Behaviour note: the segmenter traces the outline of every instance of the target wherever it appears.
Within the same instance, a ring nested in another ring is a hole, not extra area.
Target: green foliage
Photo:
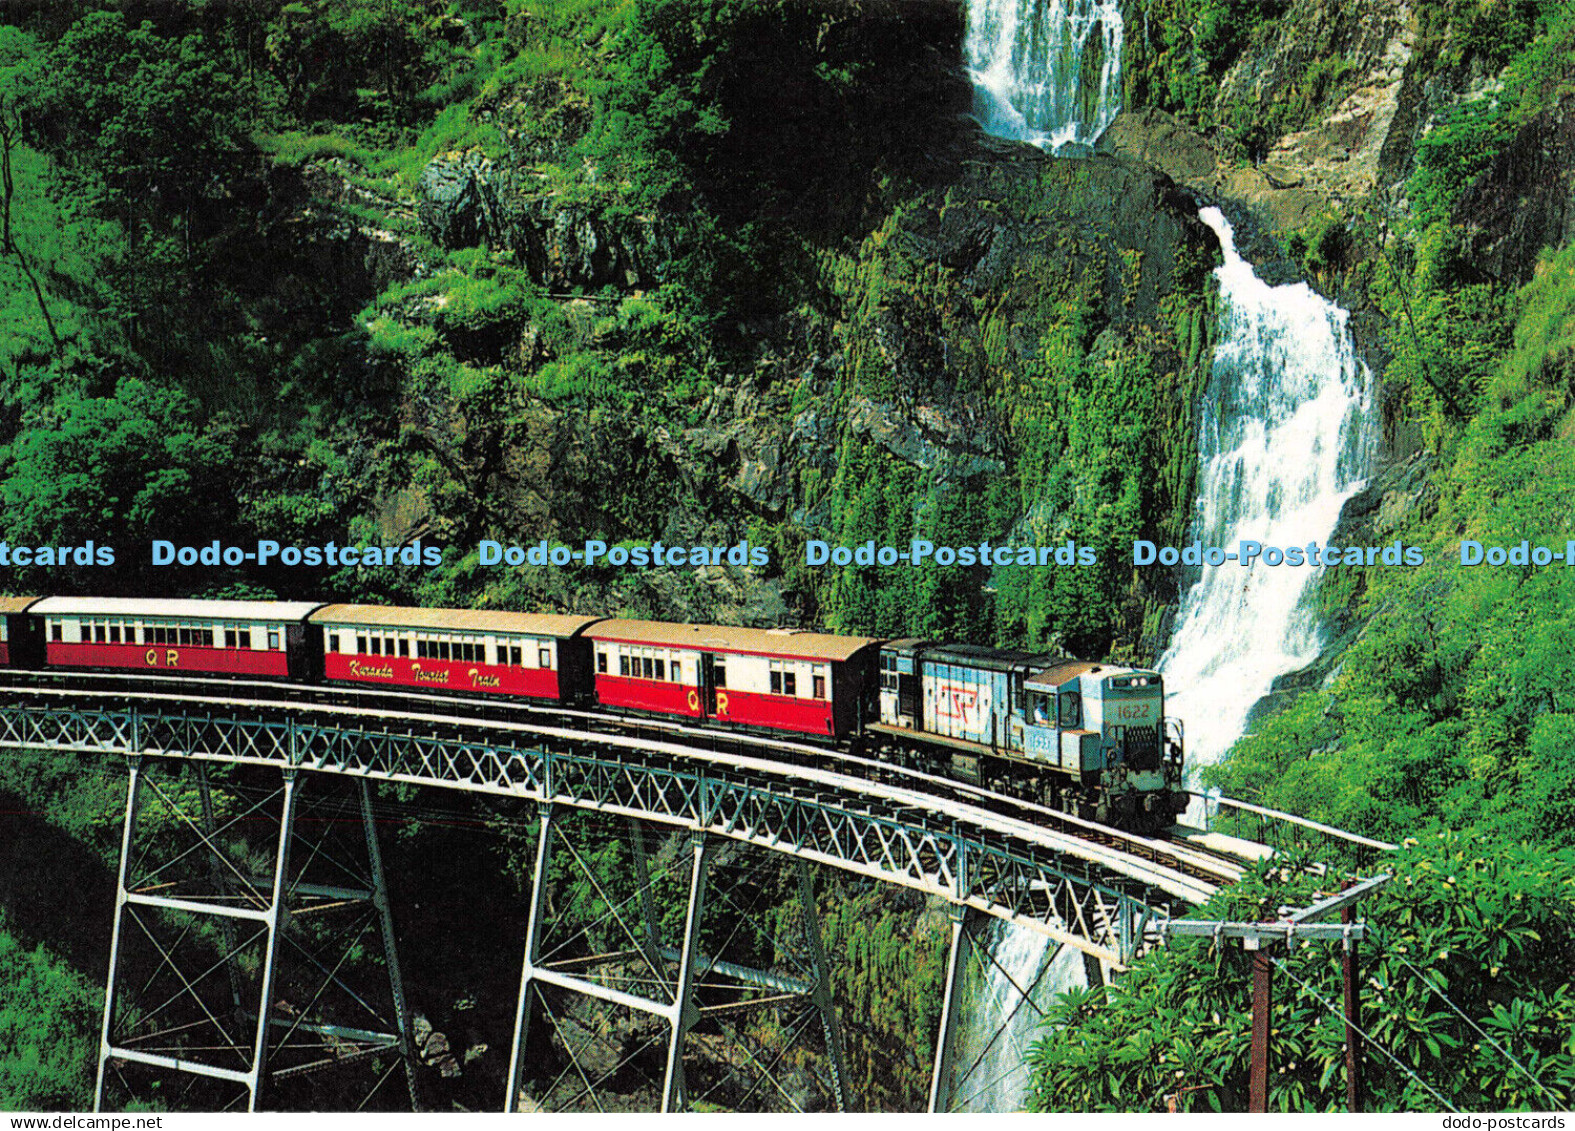
[[[949,939],[945,917],[924,913],[922,900],[875,891],[858,894],[843,886],[834,905],[822,914],[825,947],[832,957],[834,992],[846,1035],[850,1093],[859,1097],[865,1110],[907,1110],[928,1090],[932,1051],[940,1018]]]
[[[1128,106],[1153,106],[1191,119],[1202,125],[1214,125],[1219,82],[1252,41],[1268,33],[1289,6],[1286,0],[1144,0],[1142,21],[1129,23],[1128,55],[1123,67],[1126,101]]]
[[[92,1102],[92,1078],[103,992],[41,945],[27,951],[5,927],[5,916],[0,913],[0,1108],[16,1111],[86,1110]]]
[[[248,147],[234,78],[198,37],[165,38],[149,22],[133,28],[120,13],[100,11],[86,14],[52,47],[31,98],[40,115],[34,126],[52,151],[69,162],[82,192],[101,200],[113,215],[134,226],[160,228],[190,214],[215,178],[230,175]]]
[[[1503,67],[1533,39],[1548,15],[1557,12],[1559,6],[1546,0],[1425,0],[1417,6],[1417,18],[1428,46],[1445,45],[1440,62],[1453,67],[1467,61],[1478,61],[1494,68]]]
[[[73,393],[62,394],[15,442],[0,450],[0,494],[5,506],[3,529],[8,542],[25,545],[83,544],[91,538],[103,543],[110,531],[121,545],[145,544],[153,535],[176,539],[211,531],[227,517],[217,506],[213,487],[225,480],[226,442],[223,424],[202,422],[192,401],[181,393],[129,378],[119,384],[114,397],[88,397]],[[45,588],[59,584],[60,572],[44,570],[36,575]]]
[[[1375,1050],[1365,1058],[1369,1110],[1436,1110],[1443,1100],[1463,1111],[1542,1110],[1567,1106],[1575,1095],[1575,948],[1575,856],[1453,836],[1429,838],[1390,859],[1396,878],[1362,905],[1375,944],[1362,947],[1364,1030],[1409,1073]],[[1177,940],[1146,957],[1109,988],[1065,995],[1049,1013],[1044,1034],[1033,1051],[1033,1110],[1164,1111],[1171,1096],[1181,1111],[1240,1111],[1246,1109],[1249,1047],[1249,955],[1235,943],[1217,947],[1204,940]],[[1341,991],[1337,944],[1311,943],[1269,952],[1281,964],[1270,1043],[1270,1111],[1344,1110],[1344,1027],[1337,1011]],[[1260,870],[1204,906],[1199,917],[1255,921],[1272,917],[1277,907],[1309,903],[1315,880],[1308,874]]]
[[[1476,178],[1490,166],[1499,149],[1512,136],[1514,122],[1508,110],[1499,99],[1489,97],[1454,108],[1420,140],[1417,147],[1416,169],[1408,185],[1412,207],[1419,221],[1424,225],[1446,220],[1451,214],[1458,199]]]

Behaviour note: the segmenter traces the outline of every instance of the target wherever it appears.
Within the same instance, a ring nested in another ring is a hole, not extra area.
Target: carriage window
[[[509,651],[509,661],[512,666],[519,667],[523,667],[523,661],[522,648],[518,646],[510,646]],[[604,653],[599,656],[600,667],[599,671],[606,672],[606,657]]]
[[[714,686],[718,688],[723,688],[727,687],[727,675],[725,662],[719,659],[714,662],[713,670]]]
[[[268,633],[268,646],[269,650],[278,650],[280,646],[280,638],[277,630],[270,630]]]
[[[826,698],[826,678],[822,675],[815,675],[813,678],[813,698],[823,700]]]
[[[783,690],[783,694],[790,696],[796,696],[796,674],[792,672],[784,672],[782,678]]]
[[[773,694],[782,694],[782,673],[777,670],[772,670],[769,675],[770,691]]]
[[[121,626],[117,624],[109,626],[109,642],[114,643],[121,643]]]
[[[1080,695],[1073,693],[1067,693],[1059,696],[1059,726],[1064,729],[1079,727],[1081,722],[1080,711]]]
[[[362,635],[357,635],[356,640],[356,650],[358,654],[368,654],[368,649],[367,638]]]
[[[400,658],[408,658],[410,653],[409,640],[403,637],[398,640],[398,654]]]
[[[370,654],[379,656],[382,655],[382,638],[372,637],[370,640]]]
[[[654,663],[651,657],[647,656],[641,658],[641,666],[643,677],[647,679],[653,679]]]
[[[671,661],[670,668],[671,680],[674,682],[681,682],[681,672],[680,661],[675,659]]]
[[[63,622],[57,621],[50,621],[51,635],[51,640],[55,642],[63,642]]]
[[[619,675],[626,677],[630,675],[629,666],[629,657],[620,654],[619,659]]]
[[[1032,712],[1032,718],[1035,725],[1048,725],[1051,720],[1050,697],[1040,693],[1036,693],[1031,696]]]
[[[542,648],[538,650],[539,667],[543,669],[550,669],[552,666],[552,655],[550,649]],[[519,650],[515,649],[517,664],[519,661],[518,656]]]
[[[667,679],[666,670],[666,662],[662,659],[655,659],[655,679],[664,681]]]
[[[238,643],[240,648],[249,649],[252,647],[251,640],[251,631],[248,627],[238,631]]]
[[[597,652],[597,672],[605,675],[608,671],[608,662],[606,652]]]

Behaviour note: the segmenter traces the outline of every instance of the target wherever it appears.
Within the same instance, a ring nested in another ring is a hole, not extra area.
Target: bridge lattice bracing
[[[129,770],[95,1098],[97,1108],[153,1097],[150,1087],[166,1086],[157,1096],[196,1094],[205,1108],[259,1110],[276,1087],[319,1073],[358,1074],[368,1101],[400,1074],[414,1105],[416,1078],[392,921],[366,782],[297,772],[233,774],[203,762],[187,764],[132,755]],[[368,979],[368,951],[382,961]]]
[[[541,805],[505,1109],[597,1110],[607,1081],[622,1077],[621,1096],[632,1093],[628,1078],[648,1073],[650,1105],[665,1112],[715,1104],[718,1095],[766,1109],[847,1110],[846,1073],[831,989],[831,966],[822,940],[810,873],[805,863],[697,831],[670,831],[652,847],[645,823],[629,820],[611,831],[628,833],[624,844],[591,812]],[[794,890],[797,914],[773,924],[760,903],[764,891]],[[695,1078],[690,1033],[703,1018],[712,1048],[703,1078]],[[577,1015],[587,1002],[598,1002],[616,1018],[601,1034]],[[765,1049],[745,1031],[754,1027],[776,1034],[772,1049]],[[659,890],[681,919],[660,916],[653,893]],[[633,869],[607,868],[609,859],[623,860],[625,847]],[[544,915],[548,891],[556,892],[557,914]],[[565,887],[579,891],[578,898],[564,900]]]

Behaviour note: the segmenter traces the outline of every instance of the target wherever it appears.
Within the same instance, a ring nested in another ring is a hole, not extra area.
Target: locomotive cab
[[[1129,820],[1142,814],[1144,824],[1167,823],[1185,794],[1179,794],[1181,749],[1179,736],[1164,718],[1163,680],[1158,672],[1074,661],[1069,661],[1035,674],[1027,683],[1028,715],[1025,725],[1025,757],[1055,766],[1097,797],[1097,814],[1101,820]]]

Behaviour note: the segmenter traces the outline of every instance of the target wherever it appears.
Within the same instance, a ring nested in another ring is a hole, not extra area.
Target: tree
[[[180,232],[188,259],[192,249],[191,228],[200,204],[233,180],[250,147],[236,81],[201,37],[165,38],[149,22],[130,28],[121,12],[98,11],[79,19],[52,48],[38,86],[38,112],[30,124],[37,140],[74,174],[77,189],[125,225],[134,245]]]
[[[89,539],[118,546],[125,553],[155,537],[181,542],[215,534],[229,516],[215,512],[232,493],[224,486],[230,457],[223,424],[201,424],[196,403],[183,393],[135,379],[123,379],[113,397],[92,397],[68,391],[37,416],[9,447],[0,450],[0,499],[5,511],[0,530],[12,545],[80,545]],[[131,580],[136,575],[128,569],[116,575]]]
[[[13,154],[23,138],[26,114],[25,108],[37,85],[39,49],[33,38],[14,26],[0,26],[0,254],[12,260],[18,267],[32,292],[57,356],[61,349],[61,338],[37,273],[15,238],[12,219],[13,203],[16,193]]]

